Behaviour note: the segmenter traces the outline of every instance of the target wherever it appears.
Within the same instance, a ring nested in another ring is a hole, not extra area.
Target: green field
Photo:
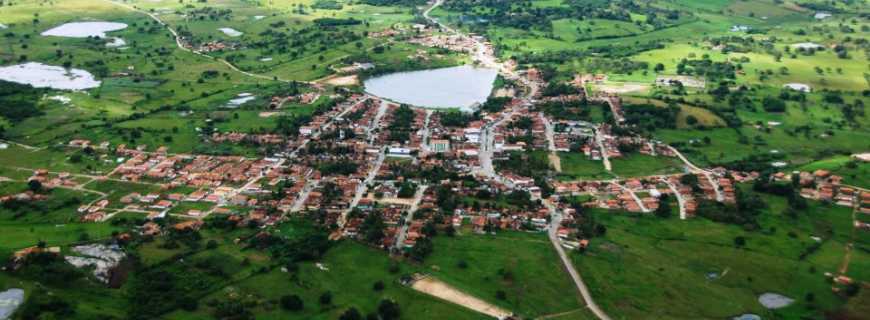
[[[819,316],[821,310],[838,309],[845,301],[832,293],[823,273],[836,271],[843,259],[844,247],[851,234],[850,208],[813,206],[802,213],[797,220],[783,216],[779,213],[784,204],[784,198],[766,196],[770,208],[759,217],[763,231],[747,232],[738,227],[723,225],[697,218],[685,221],[602,211],[595,211],[596,218],[607,226],[607,236],[594,240],[585,254],[574,253],[573,259],[600,305],[615,319],[654,317],[659,319],[724,318],[746,313],[754,313],[766,318],[771,317],[793,318],[803,316]],[[781,310],[767,311],[756,300],[758,295],[765,292],[777,292],[796,299],[795,305]],[[854,278],[867,279],[865,260],[858,262],[853,258],[848,275]],[[799,258],[799,254],[814,242],[809,236],[822,237],[821,248],[804,259]],[[736,235],[747,238],[745,248],[735,247],[733,239]],[[814,296],[811,302],[804,298],[811,292]],[[718,274],[714,279],[708,276],[713,273]]]
[[[434,253],[424,261],[424,271],[449,284],[474,296],[502,307],[524,317],[537,317],[573,311],[582,308],[582,304],[567,273],[563,270],[555,251],[544,233],[501,232],[497,235],[476,235],[467,229],[462,231],[463,235],[452,237],[440,236],[434,240]],[[500,301],[497,297],[497,291],[505,291],[506,299]]]
[[[827,170],[834,174],[839,175],[843,177],[843,183],[865,188],[870,188],[870,164],[859,160],[855,160],[848,156],[838,156],[809,163],[800,167],[800,170],[812,172],[816,170]]]
[[[603,163],[599,161],[590,160],[585,154],[576,152],[561,152],[558,156],[560,157],[562,169],[560,178],[575,180],[578,179],[608,179],[613,177],[613,175],[605,170]]]

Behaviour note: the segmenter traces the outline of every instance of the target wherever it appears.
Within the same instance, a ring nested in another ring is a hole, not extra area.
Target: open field
[[[477,235],[465,230],[461,236],[452,237],[440,236],[434,240],[434,252],[425,261],[425,272],[466,293],[520,315],[531,317],[535,317],[571,311],[582,307],[567,274],[560,266],[555,252],[544,234],[503,231],[496,235]],[[507,297],[503,300],[497,299],[497,291],[503,291]]]
[[[603,163],[599,161],[590,160],[585,154],[576,152],[562,152],[557,155],[561,158],[562,169],[561,176],[567,179],[606,179],[611,178],[614,176],[605,170]]]
[[[834,271],[839,267],[851,229],[849,208],[820,206],[815,204],[795,221],[778,213],[784,205],[784,198],[765,196],[770,206],[761,217],[762,231],[746,232],[737,227],[718,224],[700,218],[684,221],[595,210],[595,217],[607,226],[607,236],[593,241],[585,254],[574,254],[573,258],[600,304],[616,319],[654,316],[661,319],[702,318],[724,318],[752,312],[763,317],[796,317],[816,314],[821,310],[837,309],[842,305],[843,299],[833,294],[823,274]],[[757,295],[764,292],[777,292],[797,299],[795,305],[781,310],[767,311],[756,301]],[[810,236],[823,237],[821,248],[804,259],[798,257],[813,241]],[[744,236],[747,240],[745,248],[734,247],[734,236]],[[855,270],[850,276],[866,279],[866,273]],[[810,293],[815,297],[811,302],[803,298]]]
[[[301,264],[295,274],[289,274],[276,269],[264,274],[255,275],[212,294],[209,298],[224,299],[229,296],[245,296],[252,295],[254,299],[265,302],[278,300],[281,295],[296,294],[300,296],[306,305],[302,311],[287,311],[274,306],[263,305],[256,310],[261,319],[335,319],[348,308],[355,307],[363,313],[374,312],[381,299],[392,299],[400,304],[402,314],[422,319],[439,319],[446,317],[453,319],[486,319],[487,317],[415,291],[402,285],[398,281],[401,274],[409,272],[411,268],[399,264],[401,272],[391,273],[387,270],[392,263],[386,255],[354,243],[345,242],[337,244],[319,263],[322,269],[312,263]],[[209,315],[180,312],[171,316],[185,319],[208,319]],[[318,301],[320,295],[325,292],[332,292],[332,302],[327,305],[320,305]],[[381,291],[372,291],[372,285],[378,281],[383,281],[385,288]],[[368,267],[359,269],[360,264]]]
[[[816,161],[801,166],[800,170],[806,171],[827,170],[834,174],[839,175],[843,177],[843,183],[865,188],[870,188],[870,164],[859,160],[855,160],[848,156],[839,156]]]

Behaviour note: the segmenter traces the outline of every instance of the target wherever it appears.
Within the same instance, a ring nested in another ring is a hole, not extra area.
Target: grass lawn
[[[613,174],[606,171],[602,162],[600,161],[590,160],[585,154],[577,152],[560,152],[558,155],[561,161],[562,172],[559,179],[573,180],[580,179],[604,179],[613,178]]]
[[[560,264],[558,256],[544,233],[504,232],[494,235],[476,235],[467,230],[455,237],[439,236],[434,239],[434,252],[425,261],[425,271],[455,287],[479,298],[502,307],[524,317],[536,317],[572,311],[583,307],[579,296],[569,277]],[[506,294],[506,300],[498,300],[495,293],[502,289]],[[465,261],[466,267],[459,266],[461,261]]]
[[[417,292],[400,284],[397,279],[403,274],[411,272],[414,268],[401,264],[399,272],[391,273],[387,270],[392,263],[385,253],[345,240],[335,245],[320,262],[326,270],[322,270],[313,263],[301,263],[296,274],[285,273],[277,269],[242,280],[214,293],[205,299],[225,299],[230,295],[251,297],[263,303],[254,309],[258,319],[335,319],[348,308],[354,307],[364,314],[375,312],[378,304],[382,299],[391,299],[399,303],[403,319],[487,319],[483,315]],[[304,310],[295,312],[285,311],[275,304],[282,295],[298,294],[304,302]],[[211,319],[208,308],[202,308],[195,313],[175,312],[170,316],[181,319]],[[321,294],[328,291],[334,296],[330,305],[320,305],[318,301]],[[376,281],[383,281],[385,288],[381,291],[376,291],[371,288]]]
[[[682,171],[683,164],[676,158],[657,156],[656,157],[642,154],[629,154],[622,157],[610,159],[612,165],[613,173],[621,177],[634,177],[676,173]]]
[[[769,153],[773,150],[777,150],[792,164],[798,165],[810,162],[819,152],[837,150],[857,152],[865,151],[868,146],[869,133],[863,130],[849,130],[831,129],[835,136],[823,138],[817,135],[823,133],[819,130],[814,130],[811,136],[807,137],[802,134],[796,135],[789,135],[782,127],[775,127],[768,133],[745,125],[740,131],[749,138],[749,143],[740,143],[738,133],[735,129],[727,128],[719,128],[704,130],[657,130],[654,137],[670,144],[681,143],[684,147],[678,147],[682,153],[695,163],[701,165],[725,162],[741,159],[753,154]],[[699,140],[706,136],[710,138],[712,143],[708,145],[700,144],[692,144],[689,148],[688,141],[695,139]]]

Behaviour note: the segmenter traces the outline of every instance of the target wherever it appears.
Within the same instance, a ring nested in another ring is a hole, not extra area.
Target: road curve
[[[312,84],[315,82],[308,81],[288,80],[279,78],[276,76],[271,76],[253,73],[241,70],[231,63],[223,59],[217,58],[188,48],[183,45],[181,38],[177,31],[154,14],[137,8],[134,6],[110,0],[103,0],[117,6],[136,12],[146,15],[169,31],[175,39],[176,45],[179,49],[208,59],[222,63],[234,71],[243,75],[264,80],[277,81],[287,83],[295,82],[302,83]]]

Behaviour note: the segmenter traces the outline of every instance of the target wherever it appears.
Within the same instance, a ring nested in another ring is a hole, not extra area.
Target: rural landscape
[[[0,319],[177,319],[186,320],[321,319],[325,320],[468,319],[609,320],[613,319],[870,320],[870,114],[870,3],[866,0],[0,0]]]

